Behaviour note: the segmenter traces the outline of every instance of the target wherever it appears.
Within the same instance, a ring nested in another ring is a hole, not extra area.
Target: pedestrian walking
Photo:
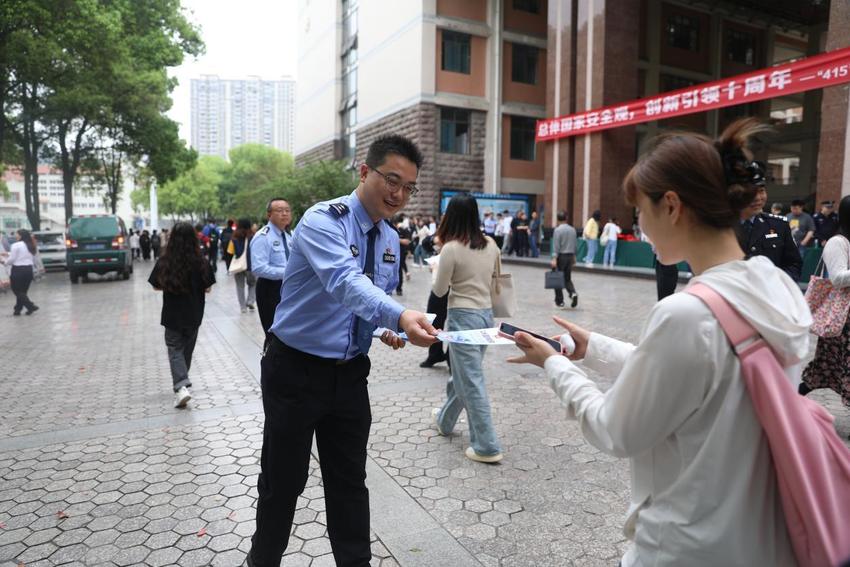
[[[502,213],[497,213],[496,218],[496,226],[494,232],[494,239],[496,243],[500,250],[504,250],[505,238],[505,230]]]
[[[247,253],[247,270],[234,274],[237,297],[241,313],[245,313],[249,310],[255,310],[256,292],[256,278],[252,271],[252,260],[250,252],[250,243],[254,234],[250,219],[240,219],[228,246],[228,253],[234,258],[239,258]]]
[[[151,236],[151,246],[153,254],[153,257],[156,261],[160,256],[162,245],[162,240],[160,235],[156,229],[153,229]]]
[[[803,372],[803,381],[799,389],[801,394],[806,394],[815,389],[830,388],[840,396],[844,405],[850,407],[850,312],[840,334],[834,337],[818,337],[816,349],[814,357]],[[850,222],[850,196],[846,196],[840,201],[838,214],[839,226],[838,234],[829,239],[823,250],[822,259],[829,279],[834,289],[844,289],[850,287]]]
[[[247,562],[250,567],[279,566],[289,538],[297,502],[308,478],[312,442],[315,433],[326,504],[326,525],[335,562],[341,566],[368,567],[371,559],[368,491],[365,484],[367,451],[371,414],[367,383],[370,367],[368,353],[376,326],[387,327],[380,340],[395,349],[405,344],[393,331],[405,331],[412,344],[426,347],[436,340],[424,314],[406,309],[389,296],[395,288],[398,275],[399,235],[387,221],[403,208],[418,190],[415,184],[423,156],[412,142],[399,135],[384,135],[370,143],[364,164],[359,165],[360,184],[351,194],[312,206],[302,217],[294,233],[282,293],[285,299],[276,311],[271,336],[263,356],[261,382],[265,420],[258,489],[256,528]]]
[[[609,267],[613,268],[616,258],[616,253],[619,235],[622,231],[617,222],[617,217],[611,217],[604,227],[600,239],[600,244],[604,247],[603,260],[603,266]]]
[[[502,253],[508,255],[514,250],[514,246],[513,241],[515,237],[512,231],[512,227],[514,218],[507,209],[502,214],[501,227],[502,225],[501,234],[503,241],[502,245],[500,248]]]
[[[141,250],[142,258],[145,261],[149,261],[151,257],[151,249],[152,247],[150,234],[147,230],[143,230],[139,238],[139,246]]]
[[[448,302],[448,293],[442,296],[438,296],[430,289],[426,307],[426,312],[435,315],[432,325],[436,328],[444,328],[447,316]],[[448,345],[446,345],[446,351],[444,353],[442,341],[437,341],[429,347],[427,357],[419,366],[422,368],[430,368],[441,362],[446,362],[449,369],[451,369],[451,364],[448,352]],[[435,254],[432,256],[436,261],[429,262],[429,268],[431,272],[432,287],[436,280],[438,262],[439,262],[439,244],[438,240],[434,242],[434,250]]]
[[[631,543],[620,563],[624,567],[642,566],[797,565],[788,532],[770,448],[743,378],[740,360],[714,314],[702,300],[689,293],[676,293],[655,304],[636,346],[555,319],[575,340],[575,350],[568,360],[546,343],[521,332],[515,337],[523,355],[510,360],[541,365],[570,417],[577,420],[585,439],[604,453],[631,460],[632,495],[624,530]],[[628,173],[623,185],[629,204],[638,207],[640,226],[655,245],[660,262],[671,265],[687,260],[696,275],[692,281],[707,285],[727,300],[783,361],[791,383],[800,378],[800,360],[807,355],[811,315],[796,284],[766,258],[745,259],[734,234],[741,210],[751,202],[763,177],[744,144],[764,128],[753,119],[734,121],[716,141],[700,134],[663,134]],[[616,379],[606,393],[571,361],[583,360],[583,365]]]
[[[564,273],[564,285],[571,300],[571,307],[575,308],[578,304],[578,295],[571,278],[571,271],[576,262],[577,236],[575,228],[568,223],[566,212],[557,212],[558,225],[553,232],[552,238],[551,267]],[[555,305],[561,309],[565,306],[562,289],[554,289]]]
[[[493,240],[483,234],[479,227],[478,207],[475,198],[467,194],[458,194],[450,200],[437,233],[442,246],[433,291],[438,297],[448,294],[448,332],[493,327],[493,317],[490,290],[491,282],[501,260],[500,252]],[[493,424],[482,366],[486,346],[456,343],[448,350],[451,361],[451,376],[447,384],[447,399],[441,408],[434,408],[431,414],[440,435],[451,435],[462,410],[466,410],[469,426],[470,447],[464,453],[471,460],[488,463],[499,462],[502,458],[502,450]]]
[[[25,229],[19,229],[16,234],[17,241],[11,244],[9,252],[4,254],[3,262],[9,273],[10,287],[16,298],[16,302],[13,308],[13,315],[18,317],[25,308],[25,315],[31,315],[40,308],[28,298],[28,292],[34,278],[37,250],[34,239],[29,231]]]
[[[529,223],[529,238],[530,252],[531,256],[537,258],[540,254],[539,245],[542,239],[542,221],[537,211],[532,211],[531,215],[531,219]]]
[[[582,237],[585,241],[587,245],[587,254],[583,261],[587,264],[592,264],[596,256],[599,244],[601,212],[596,210],[586,222],[583,229]]]
[[[163,250],[167,248],[169,234],[169,230],[164,228],[163,228],[161,232],[161,246]]]
[[[224,260],[226,267],[229,271],[232,255],[227,252],[231,238],[235,229],[236,223],[233,219],[227,219],[225,228],[221,232],[219,239],[220,239],[220,246],[223,260]]]
[[[424,267],[424,262],[430,255],[425,248],[425,240],[432,236],[425,221],[420,220],[418,224],[417,233],[417,243],[414,250],[414,263],[420,267]]]
[[[130,232],[129,241],[133,261],[139,260],[141,255],[140,254],[140,236],[137,231],[133,231],[131,228]]]
[[[281,287],[290,253],[290,245],[292,237],[288,230],[292,217],[290,204],[284,199],[279,197],[270,199],[266,208],[268,223],[251,239],[250,248],[251,270],[256,278],[256,295],[259,317],[268,341],[270,329],[273,323],[275,310],[281,300]]]
[[[400,213],[395,218],[393,223],[398,233],[400,246],[399,261],[399,268],[398,281],[395,293],[399,296],[403,294],[403,282],[410,279],[407,263],[407,257],[408,251],[412,238],[412,234],[410,228],[404,224],[405,219],[404,215]]]
[[[191,398],[190,389],[192,385],[189,376],[193,353],[204,314],[205,296],[215,283],[215,278],[203,256],[196,232],[189,223],[181,222],[174,225],[169,243],[162,257],[157,260],[148,280],[155,290],[163,292],[161,324],[165,329],[164,336],[167,349],[172,379],[172,387],[175,395],[174,408],[184,408]]]

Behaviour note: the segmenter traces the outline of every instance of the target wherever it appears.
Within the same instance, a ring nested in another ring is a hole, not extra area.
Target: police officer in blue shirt
[[[281,285],[290,252],[291,235],[287,230],[291,222],[291,207],[284,198],[272,198],[267,205],[267,213],[268,223],[255,234],[250,243],[250,250],[252,263],[251,272],[257,277],[256,294],[258,310],[263,330],[268,336],[273,321],[275,309],[281,299]]]
[[[278,304],[262,361],[261,381],[265,419],[255,532],[247,562],[252,567],[278,566],[287,545],[298,497],[307,482],[312,439],[315,433],[325,493],[328,534],[337,566],[368,566],[371,560],[368,491],[365,484],[366,447],[372,418],[366,380],[370,370],[369,350],[373,331],[378,326],[407,333],[408,340],[419,347],[434,344],[436,332],[422,313],[406,309],[389,296],[397,284],[399,261],[399,236],[387,220],[401,210],[418,190],[415,184],[423,158],[414,143],[397,134],[378,137],[369,147],[365,163],[359,167],[360,183],[352,194],[314,205],[304,214],[294,233],[282,289],[284,300]],[[380,340],[396,349],[404,344],[395,333],[385,331]]]

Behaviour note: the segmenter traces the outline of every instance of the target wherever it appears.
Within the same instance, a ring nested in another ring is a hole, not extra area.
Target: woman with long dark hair
[[[163,303],[161,315],[161,325],[165,327],[165,342],[167,347],[175,398],[174,407],[183,408],[191,398],[188,388],[192,386],[188,374],[199,329],[204,315],[205,297],[215,282],[215,278],[204,258],[196,232],[189,223],[179,222],[172,228],[164,254],[157,260],[148,280],[155,290],[163,292]]]
[[[437,232],[437,237],[442,245],[433,291],[436,296],[448,295],[448,332],[493,327],[493,319],[490,292],[491,281],[500,260],[500,252],[494,241],[481,232],[477,201],[469,194],[459,194],[451,199]],[[491,411],[482,368],[485,346],[454,343],[450,347],[451,376],[447,385],[447,399],[442,408],[435,408],[432,413],[438,432],[444,436],[452,432],[462,410],[466,410],[468,416],[470,445],[464,453],[470,460],[492,463],[502,459],[501,448],[492,422]]]
[[[805,369],[802,382],[799,389],[801,394],[808,394],[811,390],[828,387],[841,396],[844,405],[850,407],[850,312],[847,319],[841,333],[835,337],[819,337],[814,358]],[[832,286],[837,289],[850,287],[850,196],[845,196],[841,201],[839,207],[839,233],[828,239],[822,253],[822,260]]]
[[[715,315],[701,299],[684,291],[664,298],[653,307],[635,346],[554,318],[575,340],[575,349],[567,358],[544,342],[522,332],[514,336],[524,355],[510,360],[543,366],[548,381],[565,408],[567,417],[576,421],[587,442],[611,456],[630,459],[632,491],[624,532],[632,542],[622,559],[622,567],[642,565],[696,567],[770,565],[796,566],[770,448],[746,385],[741,362]],[[696,133],[666,133],[656,138],[626,176],[623,185],[628,203],[638,208],[640,229],[654,243],[659,261],[667,266],[687,261],[695,275],[691,281],[712,288],[754,327],[780,360],[790,384],[799,381],[802,359],[808,355],[811,315],[796,282],[763,255],[746,259],[735,234],[743,211],[751,205],[765,182],[763,168],[746,148],[752,137],[766,130],[757,120],[745,119],[730,124],[716,140]],[[606,392],[573,361],[615,380]]]
[[[21,229],[16,232],[18,240],[12,244],[8,256],[3,263],[10,269],[10,283],[12,291],[16,297],[16,301],[13,311],[13,316],[19,316],[25,307],[26,315],[30,315],[39,309],[28,297],[28,290],[33,280],[35,259],[37,252],[34,240],[30,232],[25,229]]]
[[[250,219],[240,219],[228,245],[227,252],[234,258],[240,258],[243,254],[247,254],[247,270],[234,274],[237,297],[241,312],[245,313],[249,308],[252,312],[255,308],[256,284],[256,278],[253,274],[251,266],[250,243],[254,233]],[[247,284],[247,298],[244,290]]]

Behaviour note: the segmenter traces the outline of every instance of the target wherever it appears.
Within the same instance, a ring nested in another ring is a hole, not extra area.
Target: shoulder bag
[[[517,306],[514,288],[511,274],[503,274],[501,271],[501,255],[498,255],[495,270],[495,272],[492,277],[490,290],[493,315],[495,317],[509,317],[513,316]]]

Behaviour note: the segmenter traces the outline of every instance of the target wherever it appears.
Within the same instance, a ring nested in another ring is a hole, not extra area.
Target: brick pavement
[[[64,274],[53,274],[33,288],[32,297],[43,309],[32,317],[11,318],[11,297],[0,295],[0,382],[4,393],[0,406],[0,565],[240,565],[248,548],[253,525],[262,419],[256,363],[263,335],[256,314],[239,314],[231,278],[223,277],[211,294],[191,373],[194,398],[185,412],[171,409],[170,379],[159,319],[160,298],[145,283],[146,270],[140,265],[131,281],[97,281],[72,287]],[[625,545],[620,526],[628,495],[627,464],[599,452],[582,440],[575,423],[568,422],[537,368],[504,364],[513,347],[491,348],[484,360],[495,425],[505,450],[505,460],[496,467],[470,462],[461,454],[468,443],[465,420],[450,437],[439,437],[430,424],[430,408],[441,404],[447,371],[444,364],[424,371],[417,366],[426,354],[413,346],[394,352],[376,343],[370,385],[373,409],[369,481],[373,496],[373,565],[615,565]],[[561,312],[579,324],[634,342],[654,298],[654,282],[590,274],[575,274],[581,301],[578,309]],[[325,525],[321,483],[314,460],[284,565],[333,565]],[[551,292],[543,292],[541,268],[512,266],[520,293],[520,313],[515,322],[546,332],[553,331]],[[429,282],[428,273],[413,268],[402,302],[423,309]],[[850,414],[830,391],[813,394],[838,417],[837,426],[845,439],[850,430]]]

